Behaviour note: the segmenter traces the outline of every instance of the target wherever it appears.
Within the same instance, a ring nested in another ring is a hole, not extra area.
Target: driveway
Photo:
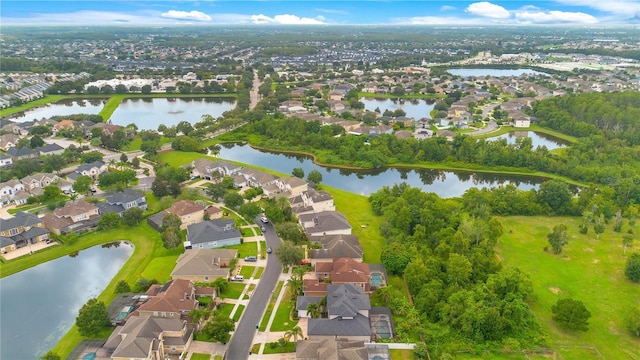
[[[267,258],[267,265],[265,270],[258,285],[254,291],[241,319],[230,341],[225,358],[231,360],[248,358],[253,339],[256,332],[256,324],[259,324],[282,271],[281,265],[275,256],[269,255]],[[267,230],[264,235],[266,240],[267,246],[274,248],[281,243],[281,239],[276,235],[272,223],[262,224],[257,217],[254,222],[259,225],[264,225]]]

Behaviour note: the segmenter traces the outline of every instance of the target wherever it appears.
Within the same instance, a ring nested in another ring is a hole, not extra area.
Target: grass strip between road
[[[274,291],[273,292],[270,300],[261,322],[259,326],[259,331],[263,332],[266,331],[267,325],[272,313],[279,294],[284,284],[284,281],[279,281]]]

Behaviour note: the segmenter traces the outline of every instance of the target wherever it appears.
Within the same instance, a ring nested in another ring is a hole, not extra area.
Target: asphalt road
[[[259,324],[277,283],[279,277],[282,272],[282,268],[276,256],[272,254],[267,254],[267,266],[257,286],[231,339],[224,359],[233,360],[248,359],[253,339],[256,332],[256,324]],[[264,234],[266,239],[267,246],[274,249],[281,243],[281,239],[275,234],[275,230],[271,223],[262,224],[257,217],[255,220],[257,224],[265,226],[266,230]]]

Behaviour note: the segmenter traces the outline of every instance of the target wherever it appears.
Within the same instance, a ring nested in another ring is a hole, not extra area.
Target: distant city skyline
[[[336,1],[319,0],[313,1],[250,1],[212,0],[154,1],[150,0],[116,1],[55,1],[3,0],[0,9],[0,22],[4,25],[185,25],[189,24],[212,25],[418,25],[437,25],[454,26],[477,25],[487,26],[506,25],[640,25],[640,0],[572,0],[488,1],[434,1],[428,0],[402,1],[386,0]]]

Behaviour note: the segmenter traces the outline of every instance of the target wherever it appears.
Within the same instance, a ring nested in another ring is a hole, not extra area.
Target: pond
[[[2,359],[37,359],[52,348],[73,325],[79,309],[91,298],[98,296],[113,278],[133,252],[133,245],[123,242],[116,242],[117,246],[97,246],[81,251],[74,257],[67,256],[53,260],[4,278],[0,282],[0,316],[2,320],[0,324]]]
[[[394,111],[398,109],[405,111],[407,117],[416,119],[427,118],[431,118],[430,113],[433,109],[435,105],[435,100],[429,99],[400,99],[378,98],[361,98],[360,101],[364,103],[366,111],[375,111],[376,108],[379,108],[381,114],[387,110]]]
[[[471,77],[489,76],[498,77],[520,76],[523,75],[543,75],[548,76],[548,74],[546,73],[530,69],[523,68],[519,69],[501,69],[479,68],[460,68],[456,69],[448,69],[447,72],[453,75],[460,76],[464,78]]]
[[[236,100],[232,98],[125,98],[111,116],[111,123],[124,126],[133,123],[140,129],[151,129],[156,130],[161,123],[169,127],[184,121],[194,124],[202,120],[202,115],[210,115],[216,118],[220,116],[225,112],[235,108]]]
[[[539,146],[545,146],[549,150],[566,147],[570,145],[570,143],[562,139],[543,133],[532,131],[513,131],[508,133],[493,137],[487,138],[488,141],[503,139],[507,139],[506,140],[508,144],[514,144],[518,138],[527,137],[531,138],[533,147],[534,149]]]
[[[503,184],[511,183],[521,189],[526,190],[538,187],[545,179],[534,177],[479,173],[460,171],[444,171],[428,169],[387,169],[371,171],[359,171],[327,168],[316,165],[312,160],[306,157],[259,151],[247,145],[229,145],[222,147],[219,157],[244,163],[268,168],[288,175],[292,173],[293,168],[300,167],[307,174],[314,169],[320,171],[323,177],[322,183],[335,188],[362,195],[370,195],[383,187],[405,182],[426,192],[433,192],[442,197],[459,197],[472,187],[493,187]]]
[[[67,100],[63,100],[32,109],[28,111],[15,114],[8,117],[7,118],[15,122],[22,122],[45,119],[58,115],[62,116],[76,114],[97,114],[101,111],[106,100],[104,99],[75,99],[73,100],[69,99]]]

